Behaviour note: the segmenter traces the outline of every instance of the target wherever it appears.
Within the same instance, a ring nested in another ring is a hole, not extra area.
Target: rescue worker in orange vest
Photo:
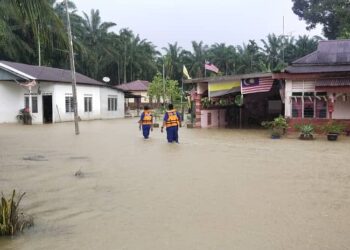
[[[145,106],[143,111],[140,117],[139,124],[139,128],[141,131],[141,128],[143,133],[144,139],[149,139],[150,130],[151,131],[153,131],[153,116],[151,112],[150,111],[148,106]]]
[[[163,128],[166,127],[167,135],[167,139],[169,143],[170,143],[174,142],[179,143],[178,138],[178,131],[179,125],[181,128],[181,118],[178,112],[174,109],[172,104],[169,104],[168,107],[168,111],[165,113],[163,121],[163,125],[161,128],[161,132],[163,132]]]

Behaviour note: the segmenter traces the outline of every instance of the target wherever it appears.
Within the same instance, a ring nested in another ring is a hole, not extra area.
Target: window
[[[71,96],[66,96],[65,99],[66,113],[70,112],[74,112],[73,105],[73,97]]]
[[[92,97],[89,97],[85,96],[84,99],[84,112],[92,112]]]
[[[34,113],[38,113],[38,100],[37,96],[32,96],[32,103],[31,112]],[[25,108],[28,108],[29,110],[29,96],[25,96]]]
[[[327,102],[326,93],[304,92],[294,92],[292,95],[292,117],[295,118],[326,118],[327,116]]]
[[[109,96],[108,99],[108,111],[116,111],[117,109],[117,97],[115,96]]]
[[[314,118],[314,102],[315,104],[314,92],[305,92],[304,95],[304,106],[303,110],[304,114],[304,118]]]

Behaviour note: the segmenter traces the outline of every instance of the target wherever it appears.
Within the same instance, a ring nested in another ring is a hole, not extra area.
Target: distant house
[[[142,108],[141,106],[148,104],[150,104],[150,100],[148,95],[147,93],[150,83],[151,82],[141,80],[137,80],[135,81],[123,84],[116,86],[120,89],[130,93],[132,97],[126,99],[126,106],[130,109],[137,109]]]
[[[73,107],[73,101],[71,81],[71,71],[62,69],[40,66],[36,66],[18,63],[4,61],[0,61],[0,123],[12,123],[16,122],[16,116],[21,108],[30,108],[33,116],[33,123],[37,124],[70,121],[74,120]],[[76,74],[77,88],[78,116],[83,120],[117,118],[124,117],[124,91],[117,89],[78,73]],[[32,85],[30,91],[28,85]]]
[[[336,40],[334,41],[321,41],[316,51],[301,58],[293,62],[291,66],[287,67],[284,74],[282,76],[285,80],[285,116],[291,119],[292,123],[302,121],[318,123],[322,123],[327,121],[327,119],[336,119],[350,122],[350,40]]]

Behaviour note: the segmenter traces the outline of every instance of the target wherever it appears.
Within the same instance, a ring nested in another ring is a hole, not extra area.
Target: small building
[[[74,120],[72,87],[71,82],[71,71],[67,70],[42,66],[37,66],[5,61],[0,61],[0,123],[13,123],[17,122],[16,116],[18,115],[20,109],[27,108],[31,109],[34,124],[61,122]],[[104,119],[119,118],[124,117],[124,92],[120,90],[100,82],[76,72],[78,114],[81,120]]]
[[[275,78],[285,79],[285,116],[291,119],[291,125],[298,123],[310,123],[321,124],[326,122],[330,119],[340,120],[350,124],[350,40],[333,40],[331,41],[320,41],[316,51],[301,58],[293,62],[290,66],[285,69],[285,73],[281,74],[275,74]]]
[[[150,84],[150,82],[142,80],[137,80],[135,81],[118,85],[117,84],[117,88],[127,92],[129,93],[129,98],[124,99],[126,100],[126,101],[125,105],[127,109],[136,110],[140,109],[144,105],[149,105],[150,103],[150,99],[147,92]]]
[[[184,80],[185,85],[192,86],[191,97],[195,120],[195,127],[203,128],[222,127],[255,127],[260,126],[261,122],[277,116],[284,113],[282,101],[280,94],[280,87],[279,80],[273,80],[272,73],[258,73],[254,74],[250,74],[203,78]],[[236,104],[243,93],[243,101],[240,106]]]

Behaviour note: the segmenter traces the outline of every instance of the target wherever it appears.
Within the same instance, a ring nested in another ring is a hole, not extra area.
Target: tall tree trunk
[[[125,43],[124,52],[124,81],[122,82],[126,83],[127,82],[126,69],[126,45]]]

